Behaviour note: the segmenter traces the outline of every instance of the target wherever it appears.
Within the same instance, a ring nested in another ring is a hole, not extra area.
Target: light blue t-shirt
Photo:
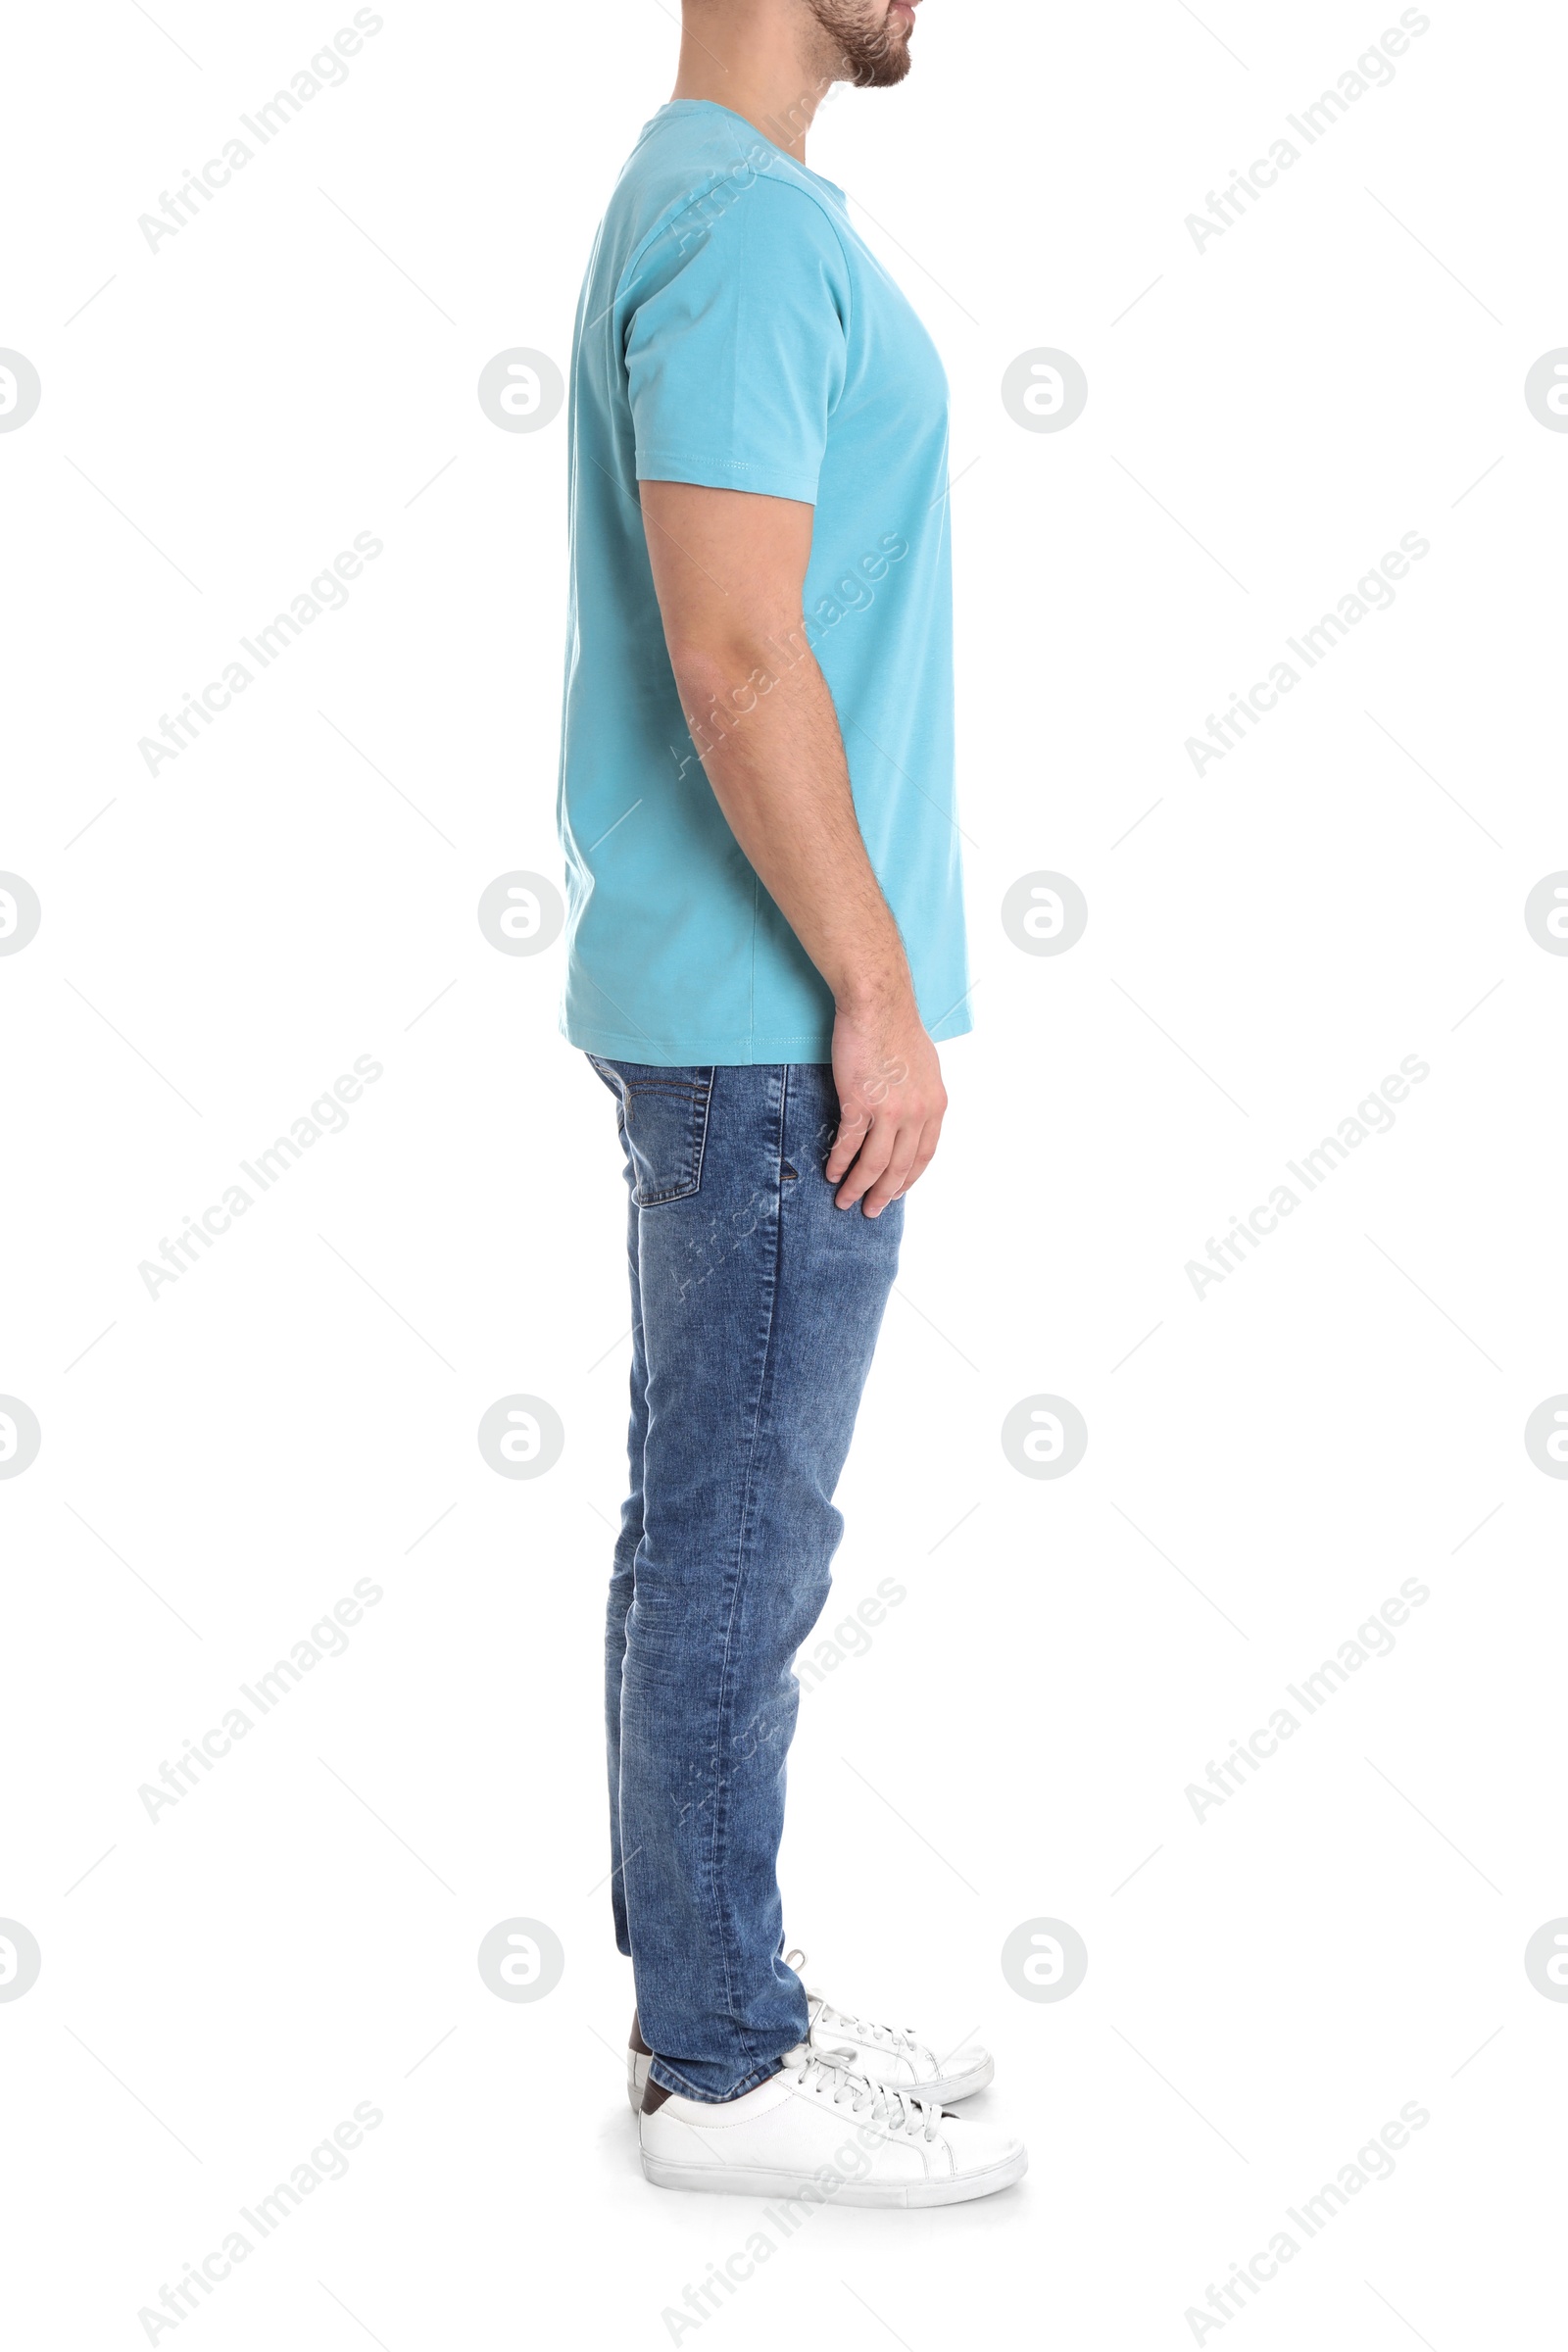
[[[571,372],[571,586],[559,809],[568,879],[568,965],[563,1026],[571,1043],[606,1056],[660,1065],[828,1061],[833,999],[734,839],[700,761],[720,727],[713,712],[682,714],[656,598],[636,485],[649,478],[750,491],[815,506],[803,641],[775,643],[771,676],[811,652],[834,697],[867,855],[904,936],[923,1022],[938,1041],[970,1028],[954,776],[947,384],[938,354],[907,301],[850,223],[843,192],[773,146],[742,117],[708,101],[673,101],[654,116],[623,170],[599,233],[579,305]],[[768,675],[736,681],[727,722],[742,726]]]

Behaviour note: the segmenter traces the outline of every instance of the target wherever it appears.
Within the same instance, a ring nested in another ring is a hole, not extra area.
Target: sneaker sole
[[[1027,2150],[1022,2147],[1000,2164],[957,2179],[892,2183],[847,2180],[827,2202],[850,2207],[892,2209],[921,2209],[972,2201],[1012,2186],[1027,2171]],[[644,2177],[655,2186],[713,2193],[793,2199],[817,2186],[814,2176],[727,2167],[683,2165],[644,2152],[641,2158]]]
[[[903,2094],[924,2104],[947,2105],[974,2095],[991,2083],[995,2073],[994,2060],[988,2056],[981,2064],[963,2075],[932,2082],[895,2085]],[[643,2090],[650,2061],[628,2053],[627,2090],[628,2104],[633,2117],[640,2115]]]

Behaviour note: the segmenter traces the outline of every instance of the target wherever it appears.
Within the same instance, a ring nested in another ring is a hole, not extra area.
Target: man
[[[1025,2168],[1020,2143],[943,2108],[991,2079],[991,2060],[830,2011],[786,1962],[775,1868],[798,1690],[790,1663],[822,1609],[842,1521],[832,1502],[897,1261],[906,1195],[932,1160],[946,1105],[935,1044],[970,1027],[953,787],[946,377],[925,330],[849,220],[843,192],[805,165],[806,131],[834,81],[892,85],[908,71],[912,0],[686,0],[676,93],[644,129],[602,222],[579,308],[570,386],[572,578],[561,802],[571,908],[564,1027],[615,1098],[627,1170],[633,1334],[631,1476],[610,1595],[607,1696],[615,1928],[637,1982],[631,2059],[646,2177],[661,2184],[785,2195],[825,2173],[845,2203],[952,2203],[1008,2185]]]

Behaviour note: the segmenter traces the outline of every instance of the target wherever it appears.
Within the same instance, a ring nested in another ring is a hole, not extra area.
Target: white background
[[[1567,861],[1559,723],[1565,440],[1529,414],[1525,371],[1567,338],[1560,231],[1563,24],[1544,8],[1453,6],[1245,219],[1200,252],[1184,224],[1398,17],[1368,0],[1057,10],[926,0],[905,89],[834,99],[809,146],[930,322],[953,379],[961,770],[978,1031],[947,1050],[948,1139],[910,1206],[904,1267],[841,1498],[850,1520],[825,1631],[889,1574],[908,1598],[802,1706],[784,1867],[788,1926],[836,2000],[998,2052],[982,2110],[1024,2132],[1033,2167],[1016,2192],[943,2214],[823,2213],[682,2343],[1187,2345],[1185,2315],[1410,2100],[1431,2114],[1397,2160],[1214,2336],[1275,2347],[1526,2342],[1557,2307],[1565,2012],[1526,1980],[1526,1939],[1562,1912],[1563,1489],[1526,1457],[1525,1416],[1563,1388],[1563,961],[1527,935],[1525,894]],[[618,2075],[632,1988],[609,1934],[599,1706],[601,1600],[624,1466],[623,1198],[609,1099],[554,1030],[560,956],[502,956],[478,930],[479,892],[510,868],[550,872],[564,576],[564,428],[503,434],[474,397],[481,366],[516,344],[566,359],[577,285],[617,166],[672,82],[676,27],[657,0],[580,8],[394,1],[353,67],[156,254],[136,224],[351,17],[316,0],[251,10],[98,0],[12,26],[2,171],[13,240],[0,336],[40,370],[38,414],[0,443],[9,709],[1,863],[39,893],[39,935],[0,968],[8,1117],[1,1387],[39,1416],[39,1458],[0,1489],[7,1815],[0,1911],[38,1937],[43,1973],[0,2017],[16,2341],[108,2348],[362,2100],[385,2117],[351,2160],[161,2344],[667,2344],[666,2310],[760,2225],[755,2205],[647,2188]],[[352,592],[156,778],[136,746],[362,531],[384,542]],[[1408,531],[1432,552],[1238,750],[1197,777],[1183,746]],[[351,1115],[156,1301],[136,1270],[363,1054],[384,1065]],[[1408,1054],[1431,1076],[1237,1272],[1197,1298],[1185,1267]],[[156,1824],[136,1793],[364,1577],[384,1593],[351,1638]],[[1184,1792],[1411,1576],[1431,1598],[1254,1779],[1200,1822]],[[556,1405],[565,1453],[535,1483],[496,1478],[474,1444],[481,1411],[518,1390]],[[1080,1406],[1090,1448],[1069,1478],[1026,1481],[1001,1452],[1003,1414],[1042,1391]],[[1090,927],[1062,957],[1021,955],[1000,926],[1006,887],[1042,867],[1080,884]],[[498,2001],[474,1965],[481,1936],[514,1915],[550,1924],[567,1962],[548,1999]],[[1004,368],[1038,346],[1075,355],[1091,398],[1068,431],[1024,432],[1001,405]],[[1091,1958],[1071,1999],[1026,2002],[1001,1974],[1004,1937],[1038,1916],[1070,1921]]]

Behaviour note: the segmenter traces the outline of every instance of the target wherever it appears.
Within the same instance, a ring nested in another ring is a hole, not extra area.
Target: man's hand
[[[885,1009],[837,1009],[832,1044],[833,1071],[840,1103],[840,1125],[825,1170],[828,1182],[839,1185],[835,1204],[846,1209],[859,1203],[865,1215],[874,1217],[917,1181],[936,1152],[947,1102],[937,1052],[920,1021],[912,997],[906,992]]]

